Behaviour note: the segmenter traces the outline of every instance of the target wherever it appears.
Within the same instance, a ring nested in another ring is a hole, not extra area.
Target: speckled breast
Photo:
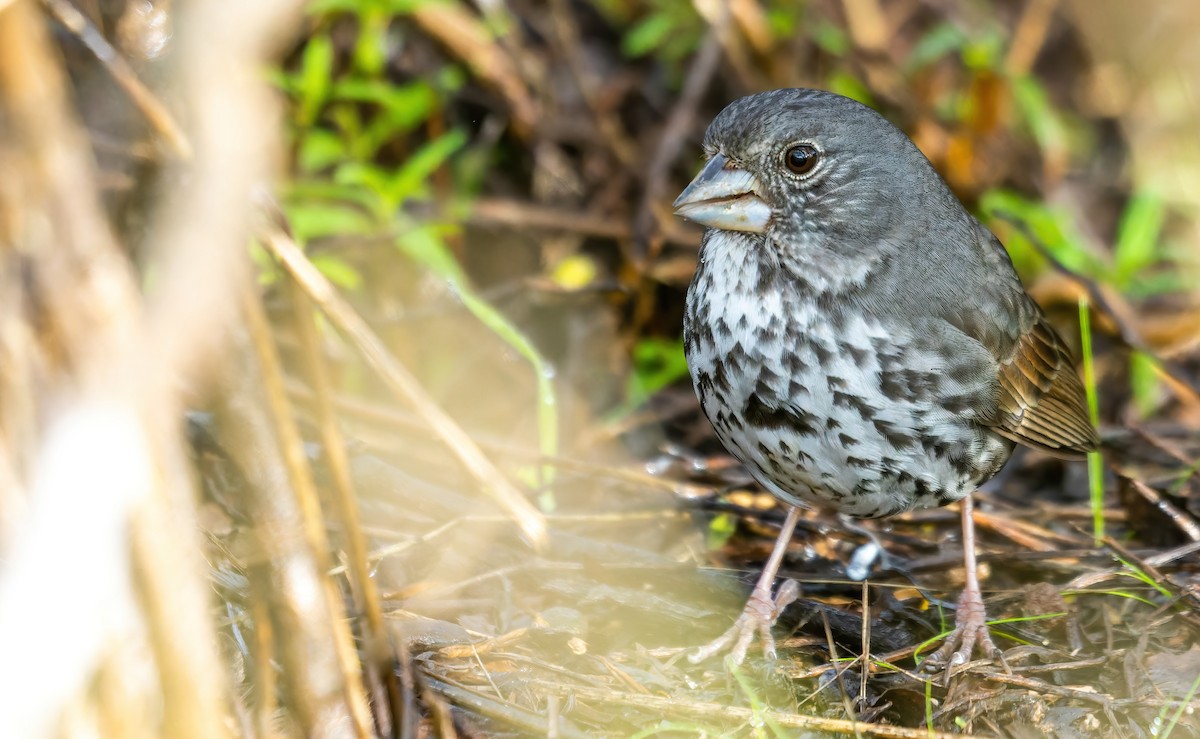
[[[697,272],[688,293],[684,327],[686,355],[695,390],[705,413],[722,442],[764,486],[787,502],[816,504],[859,517],[879,517],[911,509],[940,506],[962,498],[999,469],[1011,454],[1012,444],[973,422],[968,394],[946,370],[945,358],[930,350],[913,332],[884,317],[848,310],[800,279],[758,257],[744,237],[716,233],[705,240]]]

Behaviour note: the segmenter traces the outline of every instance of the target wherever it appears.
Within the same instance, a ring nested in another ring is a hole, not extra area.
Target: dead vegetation
[[[1200,735],[1200,301],[1200,151],[1194,134],[1200,85],[1192,6],[1041,0],[994,4],[856,0],[549,0],[178,4],[0,0],[0,656],[0,735],[407,736],[1183,736]],[[696,408],[679,349],[679,316],[699,234],[671,216],[668,204],[696,167],[703,125],[730,99],[754,90],[792,85],[827,87],[872,102],[910,133],[964,200],[1004,239],[1036,299],[1095,362],[1090,374],[1108,447],[1094,470],[1027,451],[977,497],[983,585],[1009,669],[982,660],[961,666],[948,687],[919,666],[948,622],[961,561],[954,510],[923,511],[869,524],[885,555],[862,528],[812,514],[804,517],[783,570],[801,590],[780,621],[781,659],[731,672],[718,662],[692,666],[683,655],[729,626],[769,548],[782,514],[722,452]]]

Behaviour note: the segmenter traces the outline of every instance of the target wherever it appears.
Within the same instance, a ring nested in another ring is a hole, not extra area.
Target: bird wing
[[[934,293],[926,291],[919,299],[959,332],[982,346],[996,364],[988,369],[988,401],[975,405],[977,422],[1013,441],[1069,457],[1097,448],[1099,441],[1087,413],[1087,397],[1068,348],[1022,285],[1003,245],[983,224],[972,220],[970,235],[963,234],[974,241],[976,269],[961,270],[954,280],[937,282],[943,286]],[[964,361],[966,353],[959,349],[957,361]]]
[[[1097,448],[1098,438],[1088,416],[1086,395],[1068,349],[1040,311],[1036,310],[1034,323],[1020,335],[1006,357],[997,357],[1000,363],[998,404],[991,418],[983,421],[998,433],[1017,442],[1059,453],[1081,453]]]

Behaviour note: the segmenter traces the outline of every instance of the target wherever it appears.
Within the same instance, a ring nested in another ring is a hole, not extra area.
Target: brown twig
[[[484,226],[499,225],[525,229],[536,229],[607,238],[619,241],[632,238],[633,232],[628,223],[600,214],[569,211],[559,207],[544,206],[515,200],[496,198],[481,198],[474,201],[467,216],[467,223]],[[699,241],[699,231],[668,223],[662,230],[664,240],[675,245],[694,248]]]
[[[265,233],[264,242],[313,301],[324,313],[335,327],[354,344],[370,366],[374,369],[396,395],[415,410],[456,455],[481,486],[510,514],[532,546],[540,548],[546,537],[545,523],[541,514],[499,469],[492,464],[475,443],[435,402],[411,373],[395,359],[365,322],[311,263],[296,244],[280,230],[272,228]]]
[[[108,42],[94,25],[67,0],[41,0],[44,6],[94,54],[96,58],[109,72],[150,124],[182,160],[190,160],[193,152],[186,135],[168,110],[138,78],[131,66]]]
[[[281,597],[280,605],[288,611],[292,627],[280,633],[291,649],[284,650],[285,676],[291,688],[294,708],[304,719],[306,733],[325,733],[348,719],[356,735],[364,739],[373,735],[370,713],[351,634],[337,589],[326,574],[330,568],[329,545],[320,503],[301,439],[282,386],[282,367],[271,338],[270,326],[258,296],[246,288],[241,301],[246,322],[246,337],[236,336],[241,351],[253,351],[258,366],[243,366],[239,377],[230,376],[231,402],[226,406],[224,422],[228,431],[235,424],[244,424],[244,435],[257,428],[258,436],[233,451],[251,484],[249,493],[261,547],[270,553],[271,582],[291,583],[294,587],[280,587],[274,594]],[[314,653],[331,648],[324,675],[310,661],[320,664]],[[298,521],[304,533],[304,548],[286,533]],[[281,488],[277,463],[282,463],[291,488]],[[272,429],[268,427],[255,402],[264,402]],[[332,698],[339,685],[343,704],[338,706]],[[290,578],[304,578],[303,585]],[[345,720],[338,715],[345,707]]]
[[[994,215],[1017,229],[1026,239],[1056,270],[1081,287],[1089,297],[1091,304],[1104,313],[1117,328],[1119,338],[1126,346],[1150,356],[1169,381],[1169,385],[1184,399],[1193,404],[1200,405],[1200,390],[1186,373],[1173,362],[1157,356],[1141,338],[1139,333],[1125,318],[1125,311],[1115,309],[1104,289],[1094,280],[1073,270],[1060,261],[1034,233],[1027,223],[1011,212],[1004,210],[995,210]]]
[[[696,115],[700,100],[710,83],[720,61],[722,47],[716,31],[711,29],[706,35],[685,79],[681,93],[658,138],[654,157],[649,166],[638,212],[634,220],[633,236],[634,254],[640,259],[657,252],[661,218],[660,208],[671,167],[689,140],[688,134]]]
[[[625,693],[589,687],[531,679],[530,684],[546,691],[580,700],[637,707],[663,715],[693,715],[724,722],[736,721],[744,724],[753,721],[763,721],[784,727],[851,735],[867,735],[893,739],[950,739],[960,736],[941,732],[848,720],[827,718],[770,710],[759,711],[721,703],[683,700],[637,693]]]
[[[980,675],[987,680],[1007,684],[1035,691],[1043,694],[1047,693],[1075,699],[1106,707],[1111,706],[1113,702],[1112,697],[1081,687],[1063,686],[1024,676],[999,672]]]
[[[1192,517],[1182,511],[1158,492],[1141,481],[1131,478],[1126,478],[1138,493],[1149,503],[1169,518],[1180,530],[1186,536],[1194,542],[1200,542],[1200,527]]]
[[[516,132],[523,137],[529,137],[535,129],[539,113],[538,108],[509,54],[495,42],[491,34],[476,16],[459,4],[443,3],[421,3],[414,6],[411,12],[414,20],[424,31],[461,59],[484,82],[498,91],[507,101]]]
[[[561,469],[623,482],[642,487],[662,490],[677,496],[692,498],[709,496],[716,492],[712,486],[685,482],[651,474],[636,468],[618,465],[609,465],[571,457],[542,455],[538,451],[503,441],[493,436],[477,434],[471,437],[480,448],[493,455],[505,457],[527,463],[548,464]],[[336,396],[335,403],[339,412],[368,423],[405,431],[420,432],[427,428],[421,419],[403,412],[343,396]],[[292,382],[287,389],[291,395],[305,402],[312,402],[312,390]]]
[[[314,323],[313,307],[294,282],[288,281],[294,323],[300,340],[302,360],[313,391],[314,404],[322,439],[324,454],[333,482],[333,497],[347,552],[349,579],[356,610],[365,615],[363,630],[364,669],[368,688],[372,694],[379,734],[389,735],[396,720],[394,713],[402,704],[394,665],[395,661],[386,635],[378,592],[367,562],[367,545],[362,530],[358,505],[345,446],[332,401],[333,389]]]
[[[1028,73],[1045,42],[1047,32],[1059,0],[1029,0],[1025,6],[1012,38],[1008,53],[1005,59],[1005,65],[1012,75],[1023,75]]]
[[[618,118],[606,112],[601,106],[595,91],[596,86],[592,77],[585,68],[579,57],[583,45],[577,31],[578,21],[571,16],[571,12],[565,0],[553,0],[550,4],[550,14],[555,34],[558,38],[559,52],[566,61],[567,67],[586,106],[593,117],[597,128],[608,147],[623,167],[630,169],[637,167],[638,154],[636,148],[622,129]]]

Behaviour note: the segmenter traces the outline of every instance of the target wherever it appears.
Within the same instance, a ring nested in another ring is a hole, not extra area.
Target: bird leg
[[[799,589],[795,581],[787,580],[773,599],[771,594],[772,586],[799,518],[799,508],[789,505],[786,517],[771,554],[757,583],[742,613],[733,626],[712,642],[693,651],[688,660],[694,664],[706,660],[732,645],[728,659],[735,665],[742,664],[755,633],[759,635],[764,655],[769,661],[776,658],[774,639],[771,630],[782,610],[799,596]]]
[[[931,664],[944,664],[948,680],[952,668],[969,660],[976,645],[991,658],[998,659],[1007,668],[1001,652],[992,640],[986,622],[986,614],[977,576],[972,497],[967,495],[960,503],[962,518],[965,582],[965,586],[959,600],[956,615],[956,626],[939,649],[929,657]]]

